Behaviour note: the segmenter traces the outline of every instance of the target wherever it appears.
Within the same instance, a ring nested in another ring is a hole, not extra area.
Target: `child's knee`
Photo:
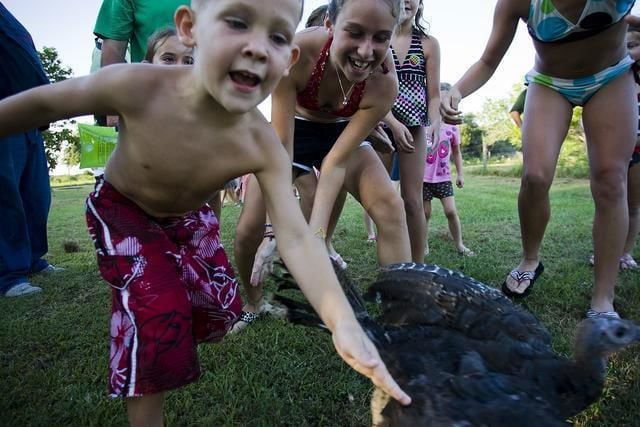
[[[379,197],[367,210],[373,220],[378,228],[395,227],[401,226],[403,223],[406,224],[406,215],[403,201],[398,194],[394,192],[386,197]]]
[[[526,191],[530,191],[540,193],[548,193],[553,180],[553,176],[548,176],[544,173],[526,172],[522,175],[521,184],[522,189]]]
[[[449,221],[457,219],[458,217],[457,209],[454,207],[444,208],[444,213],[446,217]]]

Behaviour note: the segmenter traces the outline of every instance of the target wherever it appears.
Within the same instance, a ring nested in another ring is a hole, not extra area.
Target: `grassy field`
[[[106,392],[110,291],[97,272],[93,250],[84,224],[83,203],[90,187],[55,188],[50,219],[50,261],[68,270],[53,277],[32,277],[45,290],[40,295],[16,299],[0,299],[0,415],[0,425],[13,426],[40,425],[52,426],[125,425],[126,419],[123,401],[107,399]],[[218,344],[199,347],[203,375],[199,382],[169,394],[166,406],[167,425],[238,426],[366,426],[369,422],[370,383],[346,367],[334,352],[328,335],[287,324],[281,320],[268,318]],[[587,181],[559,179],[552,189],[552,217],[541,252],[546,270],[525,304],[551,330],[556,351],[570,355],[573,329],[589,305],[592,270],[586,261],[591,249],[591,224],[593,212]],[[431,228],[429,262],[458,270],[494,286],[500,285],[508,271],[518,263],[520,249],[516,202],[519,181],[509,178],[468,176],[465,189],[456,192],[465,243],[478,254],[473,258],[459,258],[450,240],[441,208],[436,203]],[[638,426],[640,410],[640,346],[611,359],[603,399],[572,421],[578,426]],[[364,286],[376,275],[375,246],[367,242],[359,206],[350,198],[338,228],[334,245],[349,263],[349,273]],[[617,290],[617,309],[624,318],[640,320],[640,272],[622,272]],[[231,248],[239,207],[225,207],[222,214],[224,246]],[[81,252],[64,253],[62,243],[66,238],[79,241]]]

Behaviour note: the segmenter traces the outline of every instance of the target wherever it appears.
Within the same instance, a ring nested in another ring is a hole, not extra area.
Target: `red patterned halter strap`
[[[318,105],[319,87],[325,71],[333,38],[329,38],[323,47],[310,77],[305,88],[297,94],[297,104],[308,110],[327,113],[342,117],[351,117],[359,108],[359,104],[363,96],[366,85],[366,80],[354,85],[347,103],[342,109],[334,110],[323,108]],[[388,69],[383,62],[382,69],[384,74],[388,73]]]

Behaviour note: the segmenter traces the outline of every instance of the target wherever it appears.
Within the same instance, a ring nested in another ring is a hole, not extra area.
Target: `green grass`
[[[15,299],[0,299],[0,415],[0,425],[13,426],[38,425],[122,425],[127,422],[122,400],[108,400],[106,393],[110,291],[97,272],[93,251],[84,222],[83,203],[90,186],[55,188],[50,219],[50,261],[68,269],[53,277],[33,277],[33,281],[45,289],[40,295]],[[334,353],[328,334],[289,325],[278,319],[265,319],[237,335],[228,337],[221,344],[200,346],[199,352],[203,373],[201,381],[169,394],[166,405],[167,425],[250,426],[368,426],[370,383],[349,369]],[[558,179],[552,188],[552,217],[541,252],[547,269],[525,304],[551,330],[556,351],[570,355],[572,331],[589,304],[592,270],[586,262],[591,249],[591,227],[593,208],[586,180]],[[473,258],[459,258],[448,236],[444,214],[436,201],[431,225],[429,262],[456,269],[496,287],[519,260],[520,246],[516,202],[519,183],[517,179],[469,175],[464,189],[456,192],[465,243],[479,255]],[[637,426],[640,401],[640,348],[636,347],[611,359],[603,398],[573,421],[579,426]],[[359,206],[350,198],[336,233],[335,247],[349,263],[349,272],[364,286],[376,275],[375,246],[367,242]],[[622,272],[617,290],[617,308],[624,318],[640,320],[640,273]],[[223,208],[223,240],[230,249],[239,207]],[[62,249],[62,240],[78,240],[81,252],[67,254]]]
[[[70,175],[52,176],[50,180],[51,182],[51,186],[55,188],[61,187],[65,187],[82,185],[91,184],[95,183],[94,175],[90,172],[83,172],[85,173],[74,175]]]

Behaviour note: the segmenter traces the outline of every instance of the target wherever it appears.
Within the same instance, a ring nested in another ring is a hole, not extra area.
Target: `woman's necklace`
[[[346,106],[348,102],[348,98],[356,82],[352,83],[352,84],[348,91],[345,93],[343,85],[336,65],[334,65],[334,67],[338,80],[339,84],[343,97],[342,106],[344,107]]]

